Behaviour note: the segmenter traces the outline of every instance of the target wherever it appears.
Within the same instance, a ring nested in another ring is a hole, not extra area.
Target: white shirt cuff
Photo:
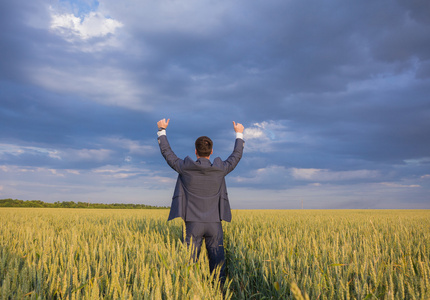
[[[244,138],[243,133],[239,132],[236,132],[236,139],[239,138],[243,140]]]
[[[160,130],[162,131],[158,131],[157,134],[158,137],[163,136],[161,135],[166,135],[166,130]]]

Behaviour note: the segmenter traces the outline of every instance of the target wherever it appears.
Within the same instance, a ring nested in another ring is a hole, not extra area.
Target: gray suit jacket
[[[185,221],[206,222],[219,222],[223,220],[231,222],[231,213],[225,180],[225,176],[235,168],[242,156],[244,145],[244,140],[237,138],[235,144],[233,152],[224,162],[218,157],[211,163],[207,158],[199,158],[196,162],[188,156],[183,160],[177,157],[171,148],[165,135],[161,135],[158,139],[161,152],[166,161],[178,174],[178,176],[172,201],[171,208],[168,220],[170,220],[180,217]]]

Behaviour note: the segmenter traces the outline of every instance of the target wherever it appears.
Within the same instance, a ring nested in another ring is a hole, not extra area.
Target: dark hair
[[[212,141],[209,137],[205,136],[200,136],[195,142],[195,147],[197,151],[198,156],[203,157],[207,157],[211,155],[212,150],[213,146],[213,142]]]

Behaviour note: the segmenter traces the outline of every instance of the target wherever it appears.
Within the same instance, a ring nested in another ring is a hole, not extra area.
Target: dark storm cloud
[[[347,91],[351,83],[402,72],[417,64],[419,69],[430,51],[426,51],[428,26],[409,18],[415,10],[405,10],[402,6],[390,5],[386,2],[347,3],[336,1],[322,3],[309,1],[269,4],[256,2],[236,4],[232,9],[221,14],[222,21],[208,30],[208,35],[170,27],[164,30],[156,29],[143,23],[130,25],[141,29],[137,42],[150,49],[149,61],[138,66],[146,71],[142,81],[149,81],[159,92],[172,111],[181,113],[199,111],[201,107],[211,107],[221,103],[230,110],[242,112],[242,116],[257,121],[268,119],[300,119],[311,125],[320,119],[328,130],[331,122],[341,117],[342,110],[331,105],[335,102],[329,98],[338,99],[350,115],[355,115],[354,109],[364,101],[363,110],[372,110],[370,114],[381,116],[376,123],[359,122],[364,131],[385,121],[383,108],[391,103],[393,94],[377,91],[366,94]],[[412,85],[399,90],[410,98],[410,93],[415,93]],[[377,101],[379,107],[373,109],[371,101]],[[320,93],[336,93],[343,93],[324,96]],[[370,97],[367,101],[359,96]],[[398,45],[393,45],[391,41],[397,41]],[[339,127],[334,121],[332,126]]]
[[[19,1],[3,1],[0,5],[0,24],[1,28],[0,35],[0,47],[2,55],[0,62],[0,79],[5,80],[11,80],[19,82],[26,82],[28,77],[26,73],[28,65],[38,65],[43,63],[43,58],[53,54],[47,52],[46,46],[49,46],[51,39],[58,40],[47,33],[45,28],[29,26],[29,23],[33,22],[43,26],[48,24],[50,16],[45,3],[40,1]]]

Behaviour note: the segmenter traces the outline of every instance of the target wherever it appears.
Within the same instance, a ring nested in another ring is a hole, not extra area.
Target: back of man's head
[[[195,146],[197,153],[198,156],[203,157],[208,157],[212,154],[213,144],[212,140],[209,137],[205,136],[200,136],[195,142]]]

